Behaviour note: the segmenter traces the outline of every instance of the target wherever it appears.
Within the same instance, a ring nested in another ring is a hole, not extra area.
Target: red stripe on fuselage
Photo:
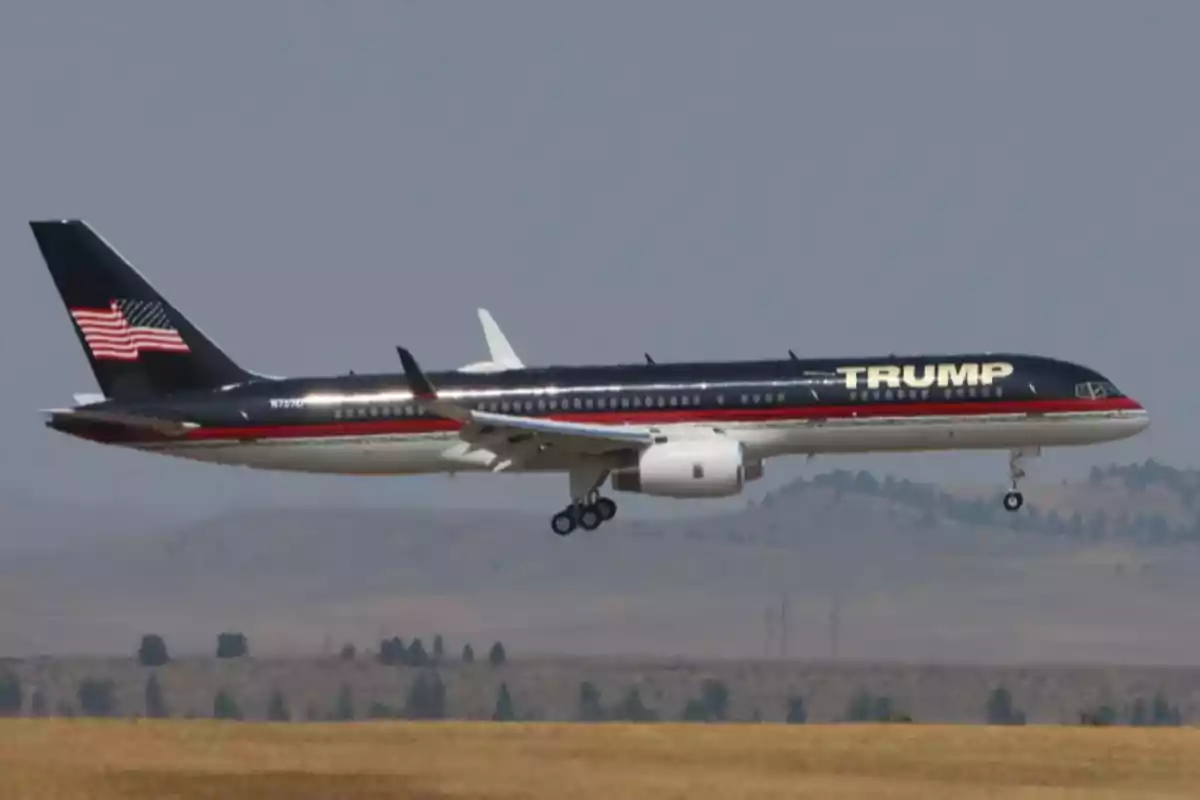
[[[639,410],[625,409],[609,411],[550,414],[538,418],[565,421],[617,425],[658,425],[692,423],[728,423],[885,417],[969,416],[1022,413],[1031,414],[1138,410],[1142,407],[1130,398],[1007,401],[1003,400],[950,402],[845,404],[834,406],[794,406],[759,408],[710,408],[702,409],[672,408]],[[454,420],[435,418],[369,418],[360,420],[278,425],[250,425],[238,427],[204,427],[190,431],[187,440],[218,440],[303,438],[413,434],[459,430],[462,424]]]

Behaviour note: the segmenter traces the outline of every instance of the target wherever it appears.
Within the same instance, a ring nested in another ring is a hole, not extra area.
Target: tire
[[[605,497],[601,497],[597,501],[595,505],[600,515],[602,521],[606,522],[614,517],[617,511],[617,504],[609,498]]]
[[[596,505],[587,505],[580,509],[578,516],[578,523],[581,528],[589,531],[594,530],[600,526],[604,521],[601,514]]]
[[[574,531],[577,525],[575,516],[568,511],[563,511],[553,516],[551,522],[552,529],[557,535],[565,537]]]

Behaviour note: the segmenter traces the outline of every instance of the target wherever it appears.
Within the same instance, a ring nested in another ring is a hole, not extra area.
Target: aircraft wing
[[[529,459],[548,447],[574,455],[591,456],[646,447],[654,442],[655,433],[647,427],[627,425],[609,426],[480,411],[439,396],[409,351],[399,346],[397,350],[416,402],[434,413],[464,423],[459,435],[476,449],[486,449],[498,455],[496,469],[504,469]]]

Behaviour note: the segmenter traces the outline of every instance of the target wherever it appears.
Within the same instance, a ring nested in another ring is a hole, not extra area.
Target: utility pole
[[[781,598],[780,610],[781,628],[780,655],[783,659],[787,657],[788,637],[788,628],[787,615],[789,604],[789,599],[786,591]]]
[[[833,660],[838,659],[838,650],[840,630],[840,618],[841,602],[839,596],[833,595],[829,616],[828,630],[830,649],[830,655]]]

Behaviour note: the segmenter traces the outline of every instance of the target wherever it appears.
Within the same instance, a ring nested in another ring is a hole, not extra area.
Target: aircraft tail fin
[[[255,376],[237,365],[147,282],[136,269],[82,220],[30,221],[32,232],[70,317],[103,394],[112,400],[162,395],[187,390],[213,388],[245,381]]]

